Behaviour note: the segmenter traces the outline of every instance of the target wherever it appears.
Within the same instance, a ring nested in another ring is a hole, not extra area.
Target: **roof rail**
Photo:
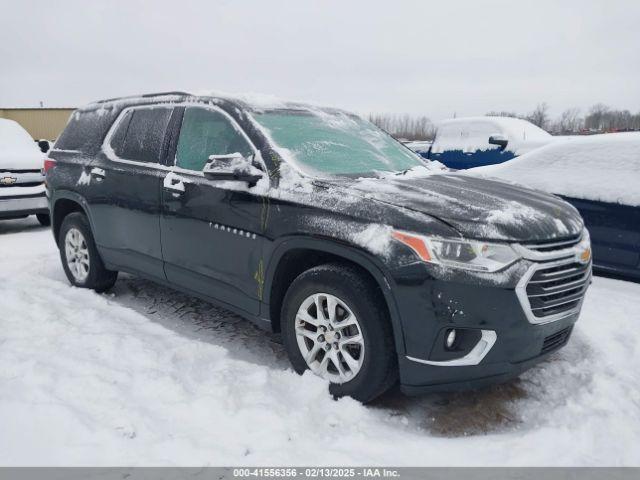
[[[188,95],[186,96],[193,95],[189,93],[181,91],[170,91],[166,92],[152,93],[147,94],[116,97],[97,101],[93,102],[99,104],[106,103],[119,100],[139,98],[145,98],[161,96],[172,95]]]

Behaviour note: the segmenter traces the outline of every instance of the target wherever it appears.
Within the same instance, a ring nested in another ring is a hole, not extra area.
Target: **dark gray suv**
[[[102,101],[77,110],[50,153],[46,178],[54,236],[70,283],[103,292],[115,283],[118,270],[140,275],[217,303],[281,335],[294,368],[300,373],[308,369],[327,380],[333,393],[369,402],[398,381],[407,393],[477,387],[511,378],[565,344],[577,319],[591,275],[589,236],[576,209],[556,197],[502,183],[441,171],[424,164],[418,156],[368,122],[344,111],[285,102],[266,104],[244,99],[198,96],[178,92]]]

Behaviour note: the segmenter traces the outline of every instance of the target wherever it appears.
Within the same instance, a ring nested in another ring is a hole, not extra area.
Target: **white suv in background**
[[[48,206],[45,194],[44,177],[42,172],[44,155],[26,130],[13,120],[0,119],[0,220],[14,218],[20,218],[35,214],[42,225],[48,226],[50,222]]]

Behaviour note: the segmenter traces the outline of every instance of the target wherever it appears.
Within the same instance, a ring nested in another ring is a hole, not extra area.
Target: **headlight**
[[[427,262],[463,269],[486,272],[494,272],[507,267],[519,259],[519,255],[508,245],[461,239],[448,239],[419,235],[393,230],[393,237],[413,250],[420,259]]]

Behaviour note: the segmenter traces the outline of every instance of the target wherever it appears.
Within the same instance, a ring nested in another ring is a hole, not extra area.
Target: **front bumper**
[[[562,315],[543,322],[536,321],[522,299],[523,279],[528,279],[541,263],[525,258],[498,274],[472,274],[468,272],[444,272],[423,264],[415,264],[396,271],[394,276],[396,299],[403,331],[405,352],[399,356],[400,380],[402,390],[408,394],[477,388],[511,379],[544,359],[550,354],[565,345],[579,316],[582,301],[574,308]],[[478,332],[477,348],[447,355],[442,346],[444,334],[451,329]],[[588,265],[586,285],[590,282],[590,267]]]
[[[537,353],[531,357],[523,360],[518,355],[503,348],[501,352],[496,352],[489,358],[476,365],[446,367],[421,364],[406,358],[400,359],[400,368],[402,372],[401,390],[407,394],[412,395],[434,392],[469,390],[505,382],[514,378],[543,360],[567,343],[570,337],[577,316],[537,327],[532,333],[525,330],[510,332],[509,339],[501,338],[498,332],[496,341],[501,340],[505,343],[510,341],[514,345],[519,345]],[[545,339],[557,337],[561,336],[562,340],[549,350],[544,349]]]
[[[43,193],[32,195],[26,195],[22,196],[18,195],[5,197],[0,197],[0,218],[6,219],[49,212],[48,202],[44,191]]]

